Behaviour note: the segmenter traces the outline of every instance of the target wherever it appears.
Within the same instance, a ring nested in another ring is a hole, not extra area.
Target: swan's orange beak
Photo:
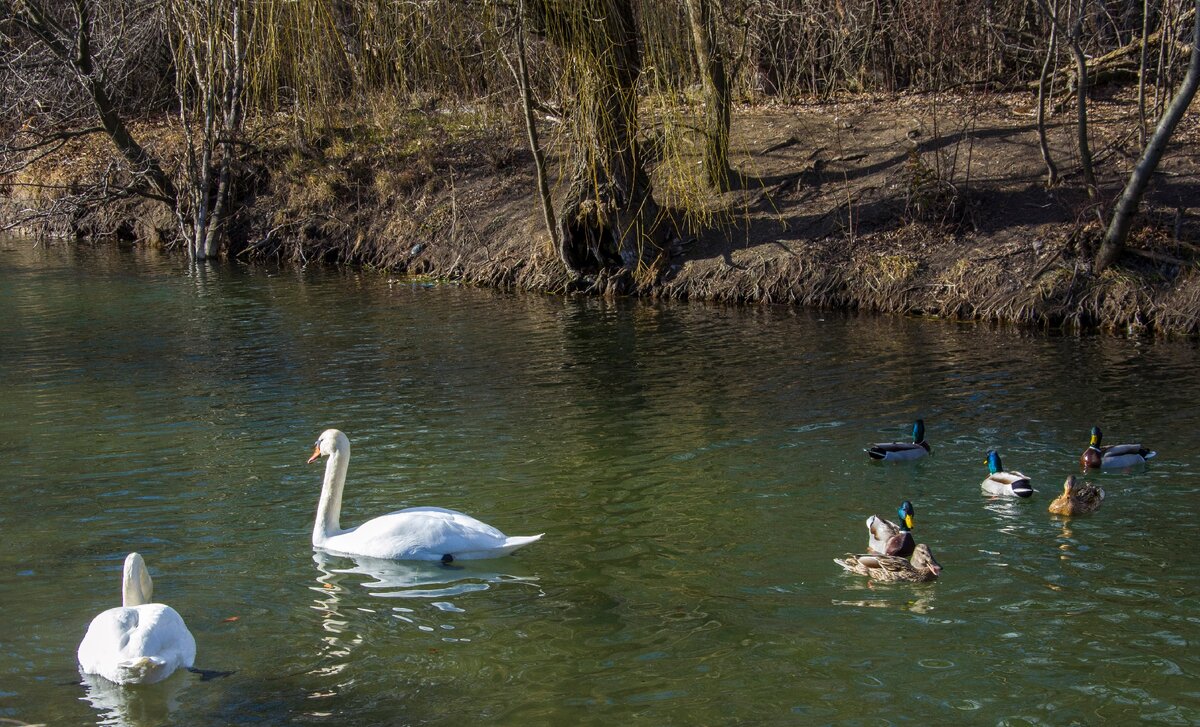
[[[313,454],[307,461],[308,465],[312,463],[319,459],[321,455],[320,446],[318,445],[314,450]]]

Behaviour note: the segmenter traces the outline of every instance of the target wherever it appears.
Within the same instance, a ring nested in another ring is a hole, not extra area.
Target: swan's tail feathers
[[[532,536],[523,536],[507,537],[503,543],[497,546],[476,550],[458,551],[442,556],[443,563],[449,563],[459,560],[467,560],[496,558],[505,556],[520,548],[535,542],[543,537],[544,533]]]
[[[507,537],[502,548],[503,552],[506,556],[516,550],[539,540],[543,537],[543,533],[531,536],[521,536]]]
[[[160,681],[170,675],[173,670],[168,665],[168,661],[156,656],[144,656],[123,661],[117,664],[118,682],[124,684],[148,684]]]

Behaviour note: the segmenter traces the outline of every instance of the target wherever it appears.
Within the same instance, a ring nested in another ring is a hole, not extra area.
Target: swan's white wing
[[[77,656],[80,667],[85,673],[98,674],[113,682],[117,680],[116,663],[121,660],[121,653],[128,640],[128,634],[137,625],[138,615],[135,609],[118,607],[103,611],[93,619],[77,651]]]
[[[327,539],[322,547],[333,552],[395,560],[442,560],[447,554],[456,559],[474,559],[500,557],[539,539],[542,535],[510,537],[493,527],[461,512],[437,507],[416,507],[399,511],[371,520],[356,528]]]
[[[412,507],[390,514],[412,516],[415,520],[423,520],[429,523],[431,527],[442,529],[448,533],[453,532],[469,538],[488,538],[502,542],[506,537],[501,531],[494,527],[462,512],[444,508],[434,507]]]
[[[147,604],[131,608],[120,607],[107,610],[94,618],[77,652],[80,667],[85,673],[96,674],[116,683],[153,683],[165,678],[178,668],[193,666],[195,655],[195,642],[179,614],[171,607],[161,604]]]
[[[156,656],[164,660],[171,670],[181,667],[190,667],[194,664],[196,649],[195,641],[180,615],[170,606],[163,604],[147,604],[137,607],[139,614],[139,627],[130,637],[127,650],[141,655]]]
[[[440,560],[446,555],[473,557],[502,555],[504,550],[511,550],[530,541],[514,544],[499,530],[468,515],[457,511],[434,507],[416,507],[395,512],[367,521],[358,527],[327,539],[323,547],[332,551],[387,559]]]

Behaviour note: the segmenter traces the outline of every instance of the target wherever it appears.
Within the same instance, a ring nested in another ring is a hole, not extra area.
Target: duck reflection
[[[1061,531],[1059,537],[1058,549],[1060,550],[1060,559],[1067,560],[1071,558],[1074,545],[1074,535],[1069,520],[1064,519],[1060,521]]]
[[[1015,535],[1024,529],[1026,521],[1024,515],[1026,511],[1024,507],[1025,501],[1011,498],[1003,498],[996,497],[986,500],[984,507],[992,516],[998,531],[1007,535]]]
[[[179,697],[192,678],[182,671],[157,684],[134,687],[123,687],[96,675],[81,674],[85,693],[83,699],[99,712],[98,725],[105,727],[154,727],[172,722],[171,715],[178,707]]]
[[[935,598],[931,595],[912,598],[901,601],[896,601],[883,599],[873,600],[847,600],[835,599],[831,601],[832,605],[865,608],[893,608],[904,611],[908,611],[919,614],[927,614],[935,609]]]
[[[832,605],[845,607],[894,609],[926,615],[936,609],[937,589],[928,584],[915,585],[905,584],[876,583],[870,579],[845,585],[846,598],[835,598],[830,601]],[[860,594],[863,598],[853,598]]]

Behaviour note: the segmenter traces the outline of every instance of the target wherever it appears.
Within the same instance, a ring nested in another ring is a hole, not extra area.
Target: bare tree
[[[1142,0],[1141,46],[1139,54],[1138,77],[1138,90],[1137,94],[1138,102],[1139,136],[1141,144],[1145,145],[1147,140],[1146,99],[1147,52],[1151,10],[1150,0]]]
[[[1196,0],[1191,54],[1188,69],[1179,89],[1163,114],[1158,123],[1118,200],[1101,246],[1092,265],[1095,272],[1101,272],[1115,261],[1123,249],[1135,214],[1151,178],[1178,123],[1195,96],[1200,83],[1200,0]]]
[[[1082,38],[1088,0],[1080,0],[1076,13],[1075,21],[1070,32],[1067,36],[1068,44],[1076,64],[1077,140],[1081,170],[1089,197],[1095,199],[1098,193],[1093,161],[1090,148],[1087,112],[1088,86],[1088,72],[1086,60],[1082,45]]]
[[[534,103],[531,89],[526,57],[524,20],[525,12],[524,0],[518,0],[516,39],[517,46],[518,78],[522,99],[522,108],[531,152],[534,158],[537,186],[545,224],[555,250],[559,248],[559,244],[552,201],[547,178],[545,158],[538,136],[538,132],[533,112]]]
[[[1076,123],[1076,133],[1081,171],[1089,198],[1095,199],[1098,194],[1090,146],[1087,114],[1088,72],[1086,58],[1083,47],[1083,30],[1087,15],[1086,11],[1089,0],[1079,0],[1078,6],[1069,5],[1069,13],[1074,12],[1074,20],[1068,33],[1062,28],[1058,16],[1058,5],[1050,6],[1046,0],[1038,0],[1038,4],[1048,22],[1054,26],[1053,38],[1057,35],[1065,36],[1067,44],[1075,63]],[[1046,71],[1043,67],[1043,80],[1039,81],[1039,87],[1043,87]],[[1042,155],[1046,156],[1048,149],[1044,147]]]
[[[13,24],[37,48],[28,48],[30,55],[23,59],[27,68],[51,68],[34,80],[55,84],[64,79],[70,79],[70,84],[81,90],[90,107],[90,112],[60,107],[49,114],[51,130],[41,130],[33,146],[15,147],[19,151],[54,148],[61,140],[98,130],[106,134],[129,167],[128,171],[135,178],[134,191],[174,206],[177,196],[176,187],[157,159],[133,135],[121,113],[119,102],[112,90],[110,70],[96,58],[97,40],[94,34],[95,12],[98,8],[119,14],[114,26],[127,19],[120,15],[127,9],[120,3],[96,6],[89,0],[72,0],[69,6],[61,3],[55,6],[35,0],[0,0],[0,20]],[[81,117],[86,115],[98,121],[98,126],[92,128]]]
[[[230,210],[231,185],[236,161],[235,147],[242,129],[247,44],[250,35],[245,25],[243,4],[234,0],[217,0],[201,3],[190,0],[172,0],[170,15],[176,34],[176,62],[179,120],[185,143],[185,161],[186,195],[178,200],[176,211],[190,258],[201,260],[216,257],[225,234]]]
[[[1058,171],[1050,150],[1047,138],[1045,119],[1048,96],[1052,95],[1052,77],[1050,72],[1057,54],[1058,21],[1050,22],[1049,45],[1038,83],[1036,122],[1040,149],[1043,160],[1047,168],[1046,187],[1052,187],[1058,183]],[[1056,19],[1058,15],[1058,0],[1053,0],[1052,4],[1044,7],[1051,17]]]

